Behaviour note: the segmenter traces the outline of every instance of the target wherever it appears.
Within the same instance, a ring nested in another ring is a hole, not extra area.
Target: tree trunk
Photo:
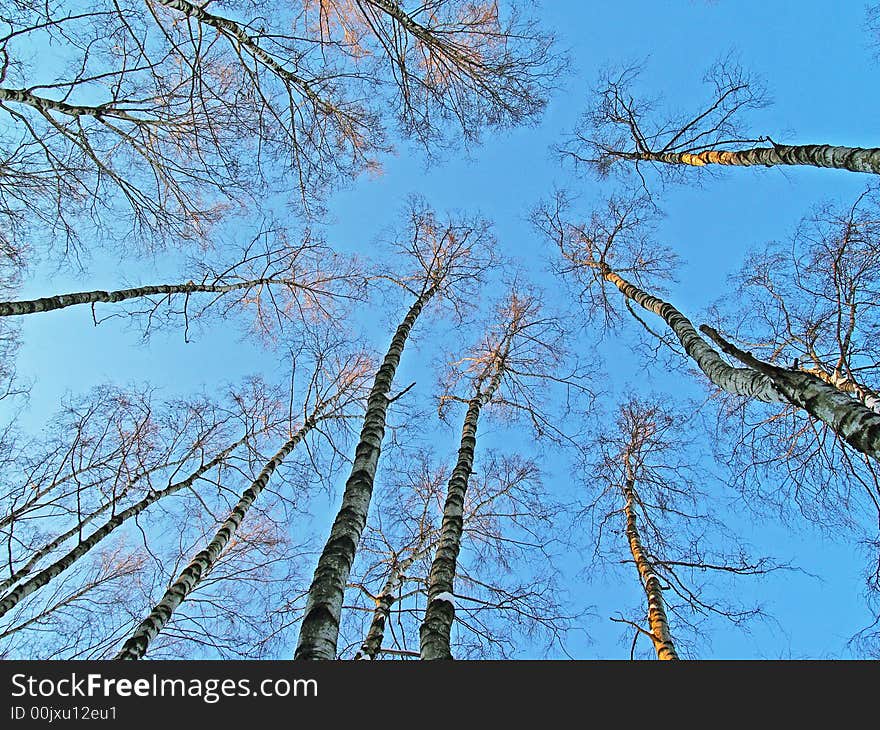
[[[852,394],[867,408],[880,415],[880,396],[874,390],[863,384],[842,374],[839,370],[829,373],[820,367],[801,367],[803,371],[811,374],[832,385],[842,392]]]
[[[390,17],[415,38],[429,46],[438,42],[427,28],[415,21],[411,15],[404,11],[397,0],[368,0],[368,4],[378,9],[386,14]],[[469,60],[467,54],[461,54],[464,60]]]
[[[117,499],[106,503],[100,507],[94,512],[88,515],[64,533],[44,545],[29,557],[26,563],[16,570],[7,578],[0,582],[0,592],[5,591],[27,575],[41,559],[72,537],[80,532],[83,528],[112,507],[118,499],[125,495],[121,493]]]
[[[274,471],[315,426],[320,419],[320,414],[330,403],[324,403],[307,418],[303,425],[281,448],[264,467],[260,474],[245,491],[207,547],[198,553],[125,643],[115,658],[126,660],[141,659],[152,641],[161,631],[170,619],[173,612],[211,571],[253,504],[265,487]]]
[[[727,364],[712,346],[702,339],[689,320],[670,304],[650,295],[619,276],[605,265],[597,264],[604,278],[615,285],[626,296],[664,319],[676,335],[687,353],[714,384],[726,392],[768,402],[776,402],[795,405],[823,422],[855,449],[875,458],[880,458],[880,415],[835,387],[806,372],[787,370],[762,362],[749,353],[745,353],[726,341],[713,329],[704,325],[700,329],[710,337],[727,353],[745,363],[747,368],[734,368]]]
[[[222,451],[214,458],[200,467],[184,480],[170,485],[164,489],[151,493],[140,501],[119,513],[62,557],[42,570],[24,583],[18,585],[0,600],[0,616],[4,615],[21,600],[44,586],[71,566],[128,519],[139,514],[152,504],[162,498],[189,487],[206,472],[223,462],[230,453],[251,439],[249,434]]]
[[[351,472],[346,483],[341,505],[318,563],[309,591],[306,609],[295,654],[295,659],[335,659],[340,619],[344,594],[359,541],[366,523],[381,446],[384,435],[389,392],[409,334],[423,308],[438,290],[435,284],[418,297],[397,329],[382,364],[377,373],[367,401],[367,406]]]
[[[880,148],[863,148],[827,145],[775,145],[771,147],[754,148],[734,151],[708,150],[697,153],[631,153],[626,156],[630,159],[646,161],[695,166],[704,166],[710,164],[733,166],[764,166],[797,165],[842,169],[866,173],[880,173]]]
[[[384,638],[385,625],[396,599],[396,595],[405,577],[405,573],[414,562],[419,559],[429,551],[430,545],[418,548],[405,559],[395,563],[380,593],[376,598],[376,606],[368,632],[359,650],[353,659],[358,660],[365,658],[372,660],[379,654]]]
[[[469,401],[463,425],[457,461],[449,480],[440,533],[439,543],[428,578],[428,602],[423,622],[420,627],[420,656],[424,660],[452,659],[450,644],[451,628],[455,618],[454,595],[454,581],[463,530],[463,518],[466,493],[474,461],[478,422],[481,408],[489,402],[500,384],[503,372],[503,355],[496,363],[496,371],[487,388]]]
[[[769,379],[750,368],[736,368],[729,365],[700,335],[689,320],[678,310],[670,304],[649,294],[621,277],[606,266],[597,265],[605,279],[616,286],[625,296],[634,301],[645,309],[661,317],[673,331],[687,353],[712,383],[726,392],[767,402],[780,403],[789,403],[788,399],[777,390]]]
[[[192,282],[174,284],[152,285],[112,291],[99,290],[64,294],[31,300],[0,302],[0,316],[11,316],[50,311],[80,304],[96,303],[100,302],[111,303],[158,294],[172,295],[202,292],[225,293],[261,285],[282,284],[296,286],[291,280],[258,279],[225,285],[211,284],[196,284]]]
[[[7,102],[17,103],[32,107],[45,115],[52,111],[74,118],[86,116],[98,118],[102,117],[125,120],[138,124],[151,124],[156,122],[146,117],[142,118],[135,117],[123,110],[115,107],[111,104],[97,106],[75,105],[36,95],[25,89],[0,88],[0,104]]]
[[[825,424],[855,449],[876,459],[880,459],[880,415],[866,407],[862,403],[812,374],[799,370],[788,370],[763,362],[750,353],[742,351],[726,340],[712,328],[705,325],[700,329],[714,340],[724,352],[736,358],[763,375],[785,396],[788,402],[804,410]]]
[[[651,562],[644,551],[637,525],[636,514],[634,509],[635,497],[634,482],[631,475],[629,464],[626,464],[627,476],[623,491],[625,500],[626,534],[632,556],[648,599],[648,613],[649,633],[659,660],[679,660],[670,632],[660,582]]]
[[[118,504],[142,478],[160,469],[169,466],[182,464],[185,459],[158,467],[153,467],[134,476],[122,490],[117,494],[90,514],[82,518],[79,522],[62,534],[52,539],[34,552],[20,568],[14,570],[10,563],[11,575],[0,583],[0,593],[21,580],[25,575],[29,574],[36,564],[43,558],[72,537],[80,533],[84,527],[109,510],[114,509]],[[21,512],[12,512],[8,517],[0,520],[0,527],[17,519]]]

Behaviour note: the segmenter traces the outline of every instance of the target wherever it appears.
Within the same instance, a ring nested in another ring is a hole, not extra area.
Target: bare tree
[[[647,636],[659,660],[680,659],[677,635],[669,626],[669,610],[680,622],[682,631],[700,638],[700,623],[713,615],[739,624],[761,615],[760,608],[743,606],[732,584],[720,593],[705,583],[705,576],[762,575],[782,567],[767,558],[754,559],[714,515],[713,502],[701,487],[712,475],[695,466],[693,433],[689,433],[687,406],[673,407],[661,395],[648,398],[627,397],[620,405],[615,423],[604,426],[585,450],[590,493],[585,511],[595,521],[595,555],[603,562],[618,562],[635,565],[644,594],[638,616],[647,617],[647,625],[625,618],[614,618],[634,628],[633,653],[638,637]],[[621,553],[628,553],[630,557],[621,561]],[[673,598],[669,608],[666,593]]]
[[[745,72],[733,58],[727,57],[715,63],[705,75],[704,82],[711,90],[708,101],[695,112],[676,114],[658,110],[658,101],[638,96],[634,90],[640,70],[635,66],[604,74],[600,79],[592,108],[588,110],[569,141],[561,147],[562,154],[588,166],[603,177],[620,163],[632,163],[638,172],[643,164],[658,166],[754,166],[805,165],[871,173],[880,173],[880,149],[837,146],[825,144],[790,145],[777,143],[765,134],[757,136],[744,131],[750,112],[767,105],[767,97],[759,81]]]
[[[620,276],[609,264],[606,254],[618,243],[624,248],[617,256],[632,261],[634,252],[626,250],[627,238],[609,239],[606,234],[609,230],[616,234],[630,220],[630,225],[637,225],[641,206],[609,206],[609,214],[622,216],[595,230],[585,225],[572,225],[564,222],[560,205],[546,207],[536,215],[539,223],[558,245],[572,276],[585,286],[596,285],[604,294],[605,284],[611,284],[629,301],[662,318],[674,334],[684,351],[715,386],[728,393],[770,403],[792,404],[828,425],[832,431],[858,451],[875,459],[880,455],[880,415],[811,373],[780,367],[763,361],[730,343],[711,327],[702,324],[700,330],[716,343],[722,351],[740,362],[745,367],[735,367],[728,364],[715,348],[704,339],[690,321],[675,307]],[[637,256],[632,265],[638,266]]]
[[[19,453],[16,483],[7,489],[2,529],[7,551],[8,578],[3,582],[6,592],[0,600],[0,615],[5,615],[21,601],[67,571],[118,528],[138,516],[159,500],[185,490],[227,467],[235,451],[250,442],[282,430],[287,419],[277,393],[261,381],[253,381],[229,395],[229,403],[215,403],[208,399],[172,404],[156,422],[148,401],[117,392],[97,393],[73,408],[58,425],[59,434],[37,452],[37,444],[27,444]],[[97,518],[105,518],[103,525],[89,531]],[[63,547],[75,539],[73,547]],[[38,569],[45,560],[53,561]]]
[[[100,657],[108,636],[112,636],[119,613],[127,605],[132,604],[133,588],[148,567],[148,557],[123,539],[97,551],[89,561],[84,561],[54,584],[49,591],[29,597],[26,611],[19,612],[14,620],[6,623],[0,632],[0,656],[10,659],[56,659]]]
[[[289,456],[284,466],[295,470],[284,478],[280,491],[270,488],[264,491],[258,504],[252,508],[212,567],[174,611],[160,633],[150,642],[149,655],[152,659],[201,658],[261,659],[276,658],[288,646],[282,623],[291,623],[300,612],[284,605],[285,598],[295,591],[301,591],[306,578],[310,557],[309,544],[301,538],[301,514],[291,514],[291,506],[304,502],[303,486],[308,484],[308,463],[291,464]],[[149,580],[128,602],[127,621],[116,620],[114,633],[108,632],[104,658],[114,658],[120,645],[139,623],[146,607],[153,603],[191,558],[194,551],[209,540],[218,523],[206,513],[203,518],[194,522],[205,529],[194,529],[184,545],[163,557],[161,569],[154,567]]]
[[[521,291],[514,287],[496,312],[496,323],[484,337],[476,349],[453,364],[440,397],[441,413],[453,401],[467,404],[456,463],[449,480],[438,544],[428,580],[428,603],[420,632],[420,652],[423,659],[451,659],[450,635],[455,616],[454,583],[463,530],[463,513],[469,479],[473,469],[480,415],[483,408],[495,405],[524,413],[538,433],[563,434],[547,416],[548,408],[533,392],[534,385],[545,386],[548,382],[565,385],[582,395],[586,389],[577,371],[567,373],[562,332],[559,322],[541,312],[541,302],[535,294]]]
[[[564,650],[564,640],[577,615],[563,609],[564,594],[554,568],[554,546],[560,539],[556,530],[563,507],[544,490],[535,461],[488,450],[476,462],[466,496],[462,519],[461,552],[457,559],[458,585],[456,593],[458,631],[451,641],[457,655],[477,658],[508,657],[523,649],[524,640],[540,638]],[[438,545],[449,467],[436,465],[433,458],[421,451],[398,466],[380,494],[377,512],[365,532],[346,613],[354,659],[418,659],[418,628],[424,617],[432,558]]]
[[[876,264],[877,206],[873,190],[868,189],[849,206],[822,204],[805,217],[786,241],[767,244],[749,256],[749,263],[735,276],[737,309],[721,306],[716,316],[730,334],[722,339],[735,341],[771,364],[813,375],[876,414],[880,408],[875,390],[878,356],[874,334],[878,325],[876,299],[879,272]],[[746,412],[745,405],[735,399],[724,399],[722,416],[737,429],[726,438],[740,486],[753,501],[782,506],[785,502],[796,504],[802,514],[823,528],[867,530],[866,545],[873,543],[880,514],[880,480],[872,457],[851,451],[829,426],[792,405],[782,411]],[[777,488],[771,491],[759,488],[765,474],[773,473]],[[868,585],[878,585],[872,576]],[[876,563],[871,575],[877,576]]]
[[[3,248],[18,256],[28,232],[44,227],[71,246],[81,246],[95,229],[120,235],[135,229],[140,243],[210,238],[212,226],[230,210],[257,200],[266,190],[290,192],[309,208],[319,206],[328,188],[378,164],[378,155],[389,148],[388,129],[396,120],[402,132],[432,146],[454,125],[470,140],[484,127],[515,125],[541,111],[557,68],[550,38],[511,7],[505,19],[495,2],[478,3],[450,0],[409,8],[395,0],[323,0],[294,5],[243,2],[205,5],[185,0],[126,0],[94,3],[86,9],[74,3],[15,3],[0,21],[0,109],[10,123],[0,137],[0,212],[6,220]],[[57,49],[55,57],[33,59],[28,49],[52,44]]]
[[[212,570],[255,502],[267,485],[272,474],[285,459],[309,434],[320,422],[344,417],[351,406],[358,402],[366,375],[369,371],[369,361],[358,353],[342,363],[326,363],[326,353],[315,353],[316,366],[306,389],[308,398],[303,406],[303,421],[297,428],[292,427],[287,440],[265,465],[257,477],[245,490],[209,544],[195,556],[118,652],[116,659],[138,659],[143,657],[152,641],[169,620],[174,611]]]
[[[325,243],[305,232],[301,240],[294,243],[288,239],[288,232],[278,226],[264,229],[245,246],[235,252],[235,264],[217,264],[205,256],[191,262],[190,279],[185,282],[139,286],[111,291],[100,290],[62,294],[30,300],[0,302],[0,317],[40,313],[83,304],[91,305],[95,324],[113,317],[130,317],[143,321],[144,337],[161,325],[183,326],[184,338],[188,340],[191,324],[205,320],[212,314],[225,318],[240,313],[251,316],[250,330],[264,339],[276,339],[291,325],[299,328],[341,317],[346,305],[362,296],[366,282],[356,261],[333,252]],[[95,310],[96,303],[122,303],[121,311],[99,318]]]
[[[876,297],[880,283],[880,268],[876,259],[876,248],[880,233],[879,211],[874,191],[868,188],[847,210],[825,204],[801,222],[788,244],[770,244],[754,256],[751,264],[737,275],[738,295],[744,296],[753,321],[735,320],[737,338],[764,355],[768,361],[797,367],[850,394],[868,408],[880,413],[880,398],[868,383],[876,377],[880,356],[871,333],[879,324]]]
[[[493,240],[486,221],[462,219],[442,221],[421,201],[413,199],[410,204],[408,227],[400,236],[396,246],[398,259],[403,263],[394,267],[398,272],[389,277],[414,300],[395,333],[382,363],[376,374],[367,402],[362,429],[340,507],[315,571],[296,653],[298,659],[335,659],[343,597],[359,540],[367,519],[375,475],[383,440],[388,407],[399,395],[389,398],[394,376],[409,335],[423,309],[433,300],[457,312],[469,309],[493,260]]]
[[[316,0],[318,20],[323,38],[345,38],[350,42],[349,53],[355,57],[374,56],[391,74],[392,106],[404,132],[429,147],[443,135],[443,125],[451,121],[468,139],[476,139],[484,127],[505,127],[534,117],[545,105],[547,89],[560,67],[552,52],[552,37],[539,31],[533,20],[524,19],[516,3],[506,3],[504,17],[497,1],[465,2],[458,0],[437,0],[428,5],[407,5],[396,0]]]

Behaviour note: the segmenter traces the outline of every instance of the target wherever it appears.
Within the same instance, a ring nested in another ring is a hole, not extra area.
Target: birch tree
[[[640,606],[626,619],[623,611],[614,619],[634,629],[632,657],[639,637],[646,636],[659,660],[676,660],[682,658],[681,633],[687,636],[686,644],[705,641],[704,621],[717,617],[740,625],[763,615],[760,607],[743,605],[735,582],[722,579],[747,575],[760,576],[783,567],[768,558],[754,558],[718,517],[705,483],[716,480],[707,470],[696,468],[695,437],[685,407],[674,407],[656,393],[648,398],[628,397],[621,402],[614,421],[603,427],[586,447],[585,480],[588,490],[584,514],[593,518],[594,556],[604,564],[616,562],[634,567],[641,587]]]
[[[27,611],[18,613],[13,620],[5,622],[0,632],[0,658],[9,659],[52,660],[59,659],[100,658],[121,614],[134,603],[135,588],[148,570],[148,556],[124,539],[96,551],[91,560],[83,561],[44,592],[30,598]],[[95,606],[101,606],[102,610],[95,611]]]
[[[355,451],[350,474],[346,482],[341,504],[318,562],[310,589],[296,652],[297,659],[335,659],[343,596],[359,541],[367,519],[389,406],[400,394],[390,397],[394,377],[410,333],[425,308],[430,304],[461,314],[470,309],[493,260],[493,239],[487,222],[480,219],[440,219],[421,201],[413,199],[410,204],[407,226],[394,246],[398,263],[389,277],[411,300],[409,308],[397,328],[375,377],[367,399],[361,432]]]
[[[293,623],[298,612],[286,606],[284,598],[292,591],[302,589],[310,560],[310,544],[301,536],[302,516],[292,507],[305,503],[305,495],[295,487],[308,485],[307,465],[299,458],[298,464],[286,463],[284,484],[276,494],[271,486],[264,491],[258,504],[250,511],[212,567],[174,611],[160,633],[149,644],[149,659],[273,659],[285,650],[286,625]],[[152,605],[201,546],[215,533],[217,522],[205,513],[194,524],[186,539],[162,556],[162,570],[152,567],[149,581],[129,599],[124,621],[117,615],[113,633],[107,631],[101,658],[112,659],[119,653],[119,647],[144,618],[145,606]]]
[[[562,154],[604,176],[622,165],[632,164],[640,176],[642,167],[651,166],[667,178],[678,167],[735,166],[812,166],[875,174],[880,172],[880,149],[821,144],[785,144],[774,141],[766,134],[750,133],[746,130],[753,112],[767,105],[767,95],[758,79],[744,71],[734,59],[727,57],[716,62],[702,79],[709,91],[706,102],[695,110],[679,113],[659,109],[660,102],[636,91],[639,67],[631,67],[603,74],[593,95],[595,99],[569,140],[561,146]]]
[[[124,644],[117,655],[117,659],[141,659],[152,641],[168,622],[175,610],[211,571],[245,519],[249,511],[267,485],[272,475],[290,453],[306,439],[318,424],[337,418],[344,418],[349,408],[358,401],[361,387],[369,366],[365,357],[358,355],[351,356],[347,362],[330,364],[328,373],[324,353],[316,353],[316,367],[306,388],[307,399],[303,407],[303,420],[289,431],[287,440],[264,466],[256,478],[244,491],[206,547],[195,555],[179,576]]]
[[[213,403],[209,398],[171,405],[157,422],[145,401],[121,394],[85,400],[67,416],[76,430],[69,441],[66,426],[38,452],[32,443],[21,451],[16,466],[17,481],[7,488],[2,529],[7,550],[5,592],[0,599],[0,615],[5,615],[22,601],[65,573],[124,524],[134,520],[156,502],[181,492],[191,492],[195,485],[228,467],[237,449],[284,426],[285,415],[274,391],[262,381],[253,381],[237,392],[233,390],[227,403]]]
[[[744,297],[748,307],[755,315],[751,323],[727,317],[727,321],[736,326],[737,337],[771,362],[794,366],[851,395],[869,409],[880,412],[880,400],[868,382],[875,377],[876,363],[880,358],[870,333],[878,326],[875,298],[880,277],[875,259],[876,245],[880,232],[877,203],[872,189],[868,189],[848,209],[830,205],[822,205],[801,222],[788,242],[768,244],[754,254],[751,266],[742,268],[735,278],[737,294]]]
[[[462,520],[469,479],[473,470],[479,421],[482,410],[496,404],[525,414],[540,435],[548,426],[547,406],[534,396],[533,387],[556,381],[579,391],[577,395],[584,395],[585,389],[576,372],[566,372],[565,354],[559,323],[541,312],[540,301],[535,294],[523,293],[514,288],[496,311],[496,323],[482,339],[477,348],[453,365],[440,398],[441,412],[453,402],[463,402],[467,407],[462,427],[457,459],[449,479],[438,543],[428,580],[428,602],[420,632],[420,653],[422,659],[451,659],[450,635],[455,616],[454,582],[463,529]]]
[[[535,461],[487,449],[476,461],[462,513],[462,549],[457,562],[458,631],[452,646],[459,656],[474,658],[508,658],[523,650],[525,642],[536,641],[564,649],[566,636],[577,620],[577,612],[568,610],[562,585],[554,565],[561,538],[555,533],[564,507],[545,490]],[[352,637],[341,655],[361,659],[418,659],[418,628],[423,619],[432,560],[438,544],[449,468],[422,451],[391,471],[380,492],[376,513],[365,532],[347,604],[345,635]]]
[[[669,328],[686,354],[715,386],[728,393],[768,403],[790,404],[804,411],[825,424],[840,438],[856,450],[875,460],[880,452],[880,415],[811,373],[770,364],[738,348],[709,326],[703,324],[699,330],[674,306],[625,279],[612,268],[607,258],[608,251],[619,245],[618,257],[629,261],[632,267],[641,266],[637,255],[627,249],[627,238],[617,234],[629,226],[636,226],[645,206],[636,204],[624,205],[610,204],[608,210],[610,215],[623,214],[598,228],[565,223],[561,216],[564,201],[557,199],[556,203],[539,212],[536,218],[558,245],[565,261],[564,268],[584,286],[596,286],[604,298],[606,285],[614,286],[627,302],[632,302],[661,318]],[[740,363],[738,367],[730,365],[712,345],[700,335],[702,331],[719,349]],[[610,230],[614,234],[610,237],[603,235]]]
[[[336,253],[322,240],[303,230],[299,241],[289,239],[293,232],[275,225],[265,227],[244,246],[230,247],[219,255],[204,254],[189,261],[189,271],[177,282],[141,285],[113,290],[97,290],[57,294],[34,299],[0,302],[0,317],[12,317],[52,311],[78,305],[90,305],[95,324],[110,318],[124,316],[143,321],[144,337],[161,326],[182,326],[186,340],[191,324],[207,319],[212,313],[224,319],[240,313],[250,317],[249,329],[262,338],[277,339],[286,330],[342,317],[348,303],[363,297],[366,281],[355,260]],[[98,317],[96,304],[120,304],[121,311]]]
[[[245,2],[204,5],[186,0],[130,0],[78,6],[74,3],[19,3],[5,13],[0,30],[0,110],[9,123],[0,139],[4,173],[0,193],[0,210],[7,221],[5,247],[21,252],[23,240],[43,227],[68,247],[88,246],[93,229],[122,235],[134,230],[140,244],[162,244],[180,239],[210,241],[212,226],[230,211],[259,202],[264,194],[279,192],[316,211],[330,188],[378,165],[392,127],[432,148],[454,128],[466,139],[476,138],[482,128],[514,125],[533,118],[542,109],[557,68],[551,38],[511,6],[503,13],[496,4],[443,0],[429,7],[382,0],[359,2],[319,0],[293,5]],[[54,52],[34,58],[28,49],[49,46]]]
[[[877,354],[874,335],[877,325],[876,299],[878,276],[876,261],[877,209],[873,190],[869,189],[848,206],[825,204],[817,207],[799,223],[789,239],[759,247],[733,279],[742,312],[721,306],[717,315],[732,339],[770,363],[810,373],[876,413],[880,407],[875,390]],[[838,519],[854,527],[860,520],[853,517],[860,512],[854,490],[862,490],[877,512],[880,508],[880,487],[872,460],[848,450],[827,427],[792,407],[781,413],[745,415],[741,404],[732,400],[724,404],[726,417],[740,427],[735,439],[729,439],[735,462],[742,473],[742,487],[755,481],[745,477],[756,472],[750,464],[773,469],[779,479],[779,493],[753,494],[775,504],[779,498],[794,500],[803,514],[820,523]]]

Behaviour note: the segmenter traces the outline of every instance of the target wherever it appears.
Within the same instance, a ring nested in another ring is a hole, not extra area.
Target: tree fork
[[[376,598],[376,605],[368,632],[361,646],[354,659],[359,660],[364,658],[372,660],[378,655],[382,647],[385,625],[396,600],[395,594],[402,584],[405,577],[405,571],[417,560],[427,553],[430,548],[430,544],[415,551],[404,560],[395,563],[380,593]]]
[[[750,368],[736,368],[729,365],[700,335],[689,320],[671,304],[649,294],[621,277],[602,262],[593,266],[600,269],[601,274],[605,280],[615,285],[623,295],[634,301],[644,309],[661,317],[672,330],[685,350],[711,382],[723,390],[732,394],[745,396],[766,402],[789,403],[784,395],[779,393],[771,381],[763,375]]]
[[[735,347],[709,326],[704,325],[699,329],[714,341],[723,351],[744,363],[747,368],[735,368],[726,363],[714,348],[704,340],[686,317],[672,305],[648,294],[615,273],[604,263],[595,263],[594,267],[599,268],[604,279],[614,284],[627,297],[664,319],[676,335],[687,353],[714,385],[727,392],[767,402],[783,403],[801,408],[827,425],[855,449],[874,458],[880,458],[880,415],[832,385],[807,372],[786,370],[763,362]]]

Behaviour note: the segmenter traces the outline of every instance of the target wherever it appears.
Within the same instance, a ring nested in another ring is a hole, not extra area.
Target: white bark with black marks
[[[615,285],[625,296],[634,301],[646,310],[655,313],[663,319],[674,333],[686,352],[714,385],[729,393],[771,403],[789,403],[788,399],[778,390],[770,379],[751,368],[736,368],[729,365],[710,344],[705,341],[687,318],[671,304],[649,294],[623,278],[607,267],[597,264],[604,278]]]
[[[197,284],[190,282],[175,284],[152,285],[111,291],[96,290],[85,292],[77,292],[29,300],[0,302],[0,316],[15,316],[50,311],[81,304],[114,303],[130,299],[146,297],[159,294],[165,295],[188,294],[201,292],[224,293],[265,285],[280,284],[296,286],[291,280],[257,279],[224,285],[216,284]]]
[[[309,592],[294,659],[331,660],[336,658],[340,619],[344,595],[357,548],[366,523],[373,490],[375,476],[384,436],[387,410],[392,383],[410,332],[422,310],[438,289],[435,284],[419,296],[397,329],[371,389],[350,475],[346,483],[341,505],[318,563]]]
[[[679,660],[670,631],[660,581],[650,560],[644,550],[638,528],[635,508],[636,494],[627,453],[626,458],[627,478],[622,489],[625,502],[624,511],[626,522],[626,535],[632,556],[635,563],[647,597],[649,634],[659,660]]]
[[[749,353],[741,350],[726,340],[712,328],[704,325],[700,329],[709,336],[728,354],[738,359],[767,378],[788,401],[823,422],[853,448],[876,459],[880,458],[880,415],[845,393],[810,373],[785,369],[763,362]]]
[[[479,389],[478,394],[470,400],[463,425],[457,461],[449,480],[440,531],[440,539],[428,578],[428,602],[423,622],[420,627],[420,655],[423,660],[453,659],[450,646],[451,629],[455,619],[455,606],[450,597],[454,596],[454,582],[463,531],[464,507],[468,484],[473,468],[477,438],[478,423],[481,410],[490,401],[500,384],[504,371],[503,354],[495,364],[495,373],[485,389]]]
[[[652,152],[627,153],[620,155],[629,159],[678,165],[703,166],[711,164],[730,166],[810,166],[840,169],[864,173],[880,173],[880,148],[862,148],[819,144],[807,145],[788,145],[776,144],[771,147],[763,147],[731,151],[719,150],[705,150],[697,153],[679,152],[674,153]]]
[[[115,515],[100,528],[78,544],[63,556],[25,582],[18,585],[0,599],[0,616],[4,615],[23,599],[37,591],[72,566],[127,520],[138,515],[159,499],[190,487],[203,475],[220,464],[236,449],[252,438],[249,434],[222,451],[212,459],[201,466],[185,479],[172,484],[161,490],[152,492],[138,502]]]
[[[296,432],[266,464],[258,476],[245,491],[209,544],[195,556],[125,643],[115,658],[122,660],[135,660],[143,657],[151,643],[169,621],[174,611],[211,571],[253,504],[265,487],[275,470],[316,425],[321,419],[321,413],[330,403],[325,403],[313,412]]]

